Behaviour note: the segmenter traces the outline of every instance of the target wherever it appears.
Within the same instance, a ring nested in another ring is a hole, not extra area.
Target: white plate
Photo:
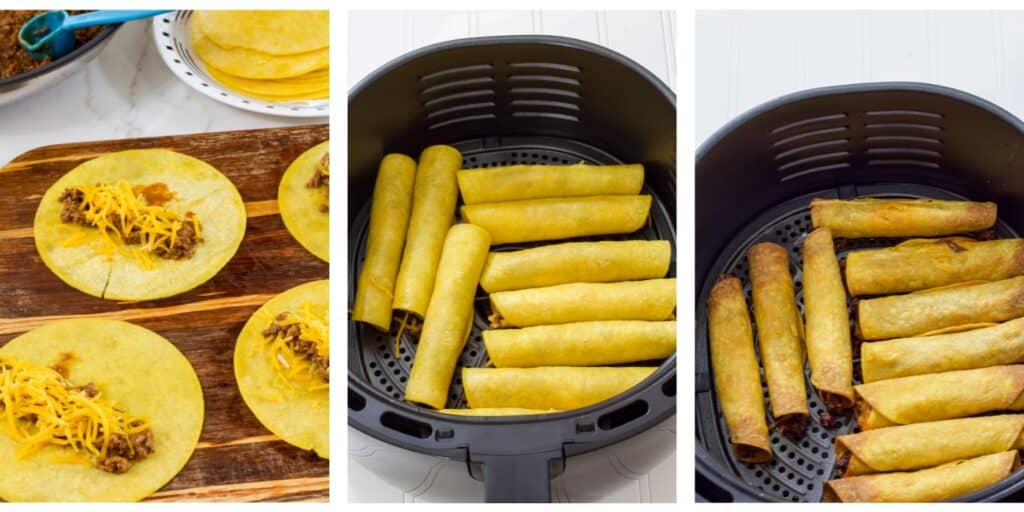
[[[194,53],[188,33],[188,23],[193,11],[186,10],[167,13],[153,18],[153,35],[159,54],[172,73],[196,90],[213,99],[240,109],[271,115],[290,117],[327,117],[329,113],[329,99],[276,102],[251,97],[234,91],[223,86],[208,74],[203,63]]]

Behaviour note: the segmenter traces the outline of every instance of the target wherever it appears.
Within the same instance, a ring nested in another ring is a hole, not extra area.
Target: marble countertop
[[[0,107],[0,166],[32,148],[60,143],[287,126],[325,122],[325,119],[289,119],[246,112],[217,102],[195,91],[170,73],[156,52],[151,31],[151,21],[130,22],[121,27],[101,54],[81,71],[58,84],[13,104]]]

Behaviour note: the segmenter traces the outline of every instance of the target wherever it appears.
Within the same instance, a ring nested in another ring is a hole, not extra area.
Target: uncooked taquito
[[[453,222],[458,192],[455,175],[461,166],[462,156],[457,150],[449,146],[429,146],[421,153],[415,179],[412,210],[404,249],[395,287],[393,309],[411,313],[420,317],[425,316],[434,285],[436,273],[446,235]]]
[[[994,281],[1024,274],[1024,239],[1010,239],[979,241],[964,237],[908,240],[893,247],[854,251],[848,254],[845,267],[846,281],[850,294],[856,296],[901,293],[977,280]]]
[[[405,155],[388,153],[381,161],[372,199],[369,229],[366,247],[365,260],[361,269],[352,314],[352,320],[369,323],[381,331],[386,331],[390,328],[395,281],[401,258],[412,206],[412,195],[416,166],[415,160]]]
[[[975,369],[920,375],[879,381],[855,386],[857,398],[857,420],[860,427],[864,431],[883,427],[965,417],[989,412],[1024,410],[1024,365],[1006,365]]]
[[[935,467],[912,472],[866,475],[827,481],[824,488],[823,502],[932,502],[953,499],[985,488],[1007,477],[1021,465],[1017,450],[1013,450],[964,460],[952,462]]]
[[[474,315],[474,299],[479,279],[489,247],[489,235],[481,228],[466,224],[459,224],[450,228],[446,237],[437,275],[437,280],[426,315],[404,397],[409,401],[428,405],[436,409],[444,408],[457,360],[471,331]]]
[[[462,170],[458,174],[458,184],[465,204],[472,204],[545,198],[602,195],[639,194],[644,180],[644,168],[641,164],[623,165],[590,165],[581,163],[569,165],[520,165]]]
[[[1024,362],[1024,318],[1018,318],[994,326],[940,335],[894,339],[863,344],[861,350],[861,364],[864,383],[915,375],[980,368]]]
[[[997,218],[997,207],[995,203],[925,199],[894,199],[861,198],[849,200],[827,199],[813,199],[810,206],[813,227],[828,227],[836,238],[907,237],[934,237],[983,230],[993,227]]]
[[[489,231],[495,245],[502,244],[561,239],[588,236],[632,233],[643,227],[647,219],[651,204],[651,195],[603,195],[568,198],[552,198],[467,205],[462,207],[462,216],[465,221],[482,227]]]
[[[753,306],[761,359],[769,392],[772,415],[781,433],[796,438],[803,438],[809,419],[804,369],[803,324],[795,299],[795,290],[789,267],[788,251],[779,245],[765,242],[754,245],[748,251],[749,274],[752,285]]]
[[[1024,414],[1006,414],[1002,415],[973,417],[896,426],[871,430],[854,434],[838,436],[836,440],[836,455],[837,465],[845,477],[876,473],[913,470],[940,465],[949,462],[1017,449],[1024,449]]]
[[[818,228],[807,235],[802,246],[803,270],[803,297],[806,347],[811,376],[810,380],[830,414],[843,414],[854,405],[853,376],[853,360],[846,295],[834,249],[833,239],[828,228]]]
[[[483,340],[492,363],[497,367],[577,366],[598,366],[656,360],[668,357],[676,350],[676,321],[597,321],[550,325],[542,325],[517,329],[491,329],[483,331]]]
[[[569,410],[585,407],[606,400],[626,391],[644,380],[655,371],[656,367],[540,367],[536,368],[462,368],[462,381],[467,401],[471,409],[492,408],[512,408]]]
[[[548,245],[516,251],[492,252],[489,256],[481,278],[481,286],[489,293],[501,291],[541,287],[576,282],[608,282],[662,278],[668,272],[672,258],[672,248],[670,242],[665,240],[629,240],[624,241],[574,242]]]
[[[977,284],[969,283],[893,296],[862,300],[858,304],[858,326],[863,339],[872,340],[895,338],[960,331],[1004,321],[1024,315],[1024,275],[1004,280]]]
[[[667,320],[672,318],[675,307],[675,278],[666,278],[641,281],[631,281],[612,283],[573,283],[539,288],[491,293],[490,298],[493,314],[490,319],[492,327],[525,327],[539,325],[608,320]]]
[[[463,409],[441,409],[436,411],[445,414],[464,416],[510,416],[531,415],[556,413],[562,411],[554,410],[546,410],[515,408],[490,408],[474,409],[467,408]]]
[[[772,455],[763,400],[759,367],[755,353],[752,327],[741,282],[737,277],[722,276],[713,288],[708,303],[708,324],[711,364],[717,397],[727,424],[734,455],[738,461],[749,463],[763,463],[771,460]]]

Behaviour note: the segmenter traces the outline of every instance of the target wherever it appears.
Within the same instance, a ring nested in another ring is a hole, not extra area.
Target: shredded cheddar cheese
[[[119,247],[120,243],[130,243],[134,246],[129,252],[121,248],[122,252],[135,258],[143,268],[150,269],[155,267],[150,254],[157,252],[170,253],[177,240],[179,231],[185,222],[191,222],[198,240],[202,240],[200,222],[194,214],[188,213],[183,216],[160,205],[149,204],[145,196],[123,180],[112,184],[104,183],[75,187],[85,195],[80,208],[90,226],[96,227],[112,247]],[[86,236],[79,234],[68,238],[63,245],[68,246],[83,242]]]
[[[91,397],[84,388],[74,386],[53,369],[0,354],[0,420],[7,435],[22,445],[16,455],[20,460],[49,445],[66,447],[81,455],[97,460],[105,459],[113,435],[128,436],[141,433],[151,428],[145,419],[131,415],[100,394]]]
[[[299,325],[299,339],[313,344],[315,355],[323,359],[329,359],[330,348],[329,341],[329,320],[325,312],[316,312],[310,303],[303,303],[298,313],[287,312],[283,318],[279,318],[274,321],[280,328],[268,342],[270,362],[276,373],[275,382],[281,386],[294,389],[296,383],[306,384],[306,389],[311,390],[329,389],[329,385],[317,372],[316,363],[310,357],[297,353],[289,343],[289,337],[285,332],[293,325]]]

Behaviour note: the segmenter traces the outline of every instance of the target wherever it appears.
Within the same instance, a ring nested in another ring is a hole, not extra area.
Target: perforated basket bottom
[[[711,453],[725,458],[724,464],[752,488],[760,491],[777,500],[790,501],[820,501],[824,482],[833,477],[835,436],[859,431],[852,416],[843,420],[837,429],[825,429],[819,419],[825,408],[810,382],[809,369],[805,368],[811,422],[804,438],[796,442],[771,429],[772,462],[765,464],[744,464],[732,458],[727,426],[712,386],[710,401],[697,399],[698,421],[709,416],[701,413],[701,407],[710,407],[711,421],[705,420],[701,429],[704,443]],[[713,267],[742,279],[752,322],[753,314],[750,283],[746,255],[749,248],[758,242],[775,242],[790,251],[790,268],[794,281],[798,307],[803,314],[801,248],[804,238],[812,229],[809,208],[810,195],[788,202],[758,218],[742,233],[750,233],[742,243],[730,245]],[[872,187],[871,197],[927,197],[941,199],[966,199],[960,196],[931,187],[901,184],[888,191],[883,187]],[[837,241],[837,255],[842,264],[850,250],[891,246],[901,239],[859,239]],[[1000,238],[1017,237],[1016,233],[1003,222],[996,225],[996,235]],[[770,414],[770,404],[762,366],[761,371],[762,389],[766,413]],[[720,272],[705,277],[704,290],[709,290]],[[851,308],[850,315],[852,329],[856,317]],[[860,384],[859,371],[855,371],[855,383]],[[854,358],[855,370],[859,370],[859,358]],[[834,191],[817,196],[835,197]],[[698,299],[704,304],[708,297]]]
[[[581,162],[607,165],[624,163],[596,148],[568,140],[531,137],[527,138],[510,138],[487,139],[451,144],[463,153],[463,168],[492,167],[519,164],[571,164]],[[382,333],[364,323],[355,325],[356,338],[348,342],[356,345],[356,351],[350,351],[350,372],[361,376],[375,388],[396,400],[402,400],[417,346],[417,337],[403,332],[398,358],[392,353],[398,329],[397,322],[393,322],[390,332]],[[475,317],[471,334],[459,358],[450,388],[446,408],[466,407],[460,369],[464,367],[484,367],[488,359],[481,332],[488,327],[491,312],[487,294],[478,287],[475,302]],[[582,238],[577,240],[595,240],[660,239],[672,241],[674,254],[675,237],[670,218],[656,192],[646,185],[641,193],[653,195],[650,221],[644,229],[630,235]],[[350,269],[349,282],[356,283],[365,258],[365,248],[368,231],[370,205],[367,201],[354,221],[352,229],[358,230],[355,268]],[[492,247],[496,251],[507,251],[560,242],[560,240],[527,244],[510,244]],[[674,277],[674,264],[669,275]]]

